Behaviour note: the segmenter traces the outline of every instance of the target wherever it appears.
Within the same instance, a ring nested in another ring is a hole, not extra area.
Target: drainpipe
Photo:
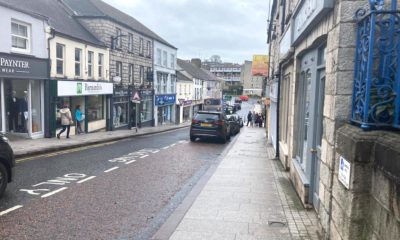
[[[276,127],[276,149],[275,154],[276,152],[275,158],[278,159],[279,159],[280,155],[279,148],[279,133],[280,123],[279,125],[280,117],[279,119],[280,113],[280,89],[281,75],[282,67],[282,63],[283,62],[279,63],[279,68],[278,72],[275,76],[275,77],[277,80],[277,104]]]
[[[51,138],[52,136],[52,131],[53,123],[55,122],[54,115],[52,111],[54,110],[54,103],[53,99],[54,97],[52,92],[51,81],[51,67],[50,46],[50,41],[55,38],[55,32],[53,28],[50,28],[50,32],[51,36],[47,39],[48,63],[48,78],[45,82],[44,91],[45,96],[43,97],[47,100],[45,100],[44,109],[45,114],[49,114],[49,117],[45,117],[44,121],[45,131],[45,138]]]

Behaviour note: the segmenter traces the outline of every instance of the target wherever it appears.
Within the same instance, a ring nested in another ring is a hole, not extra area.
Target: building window
[[[104,54],[99,53],[98,56],[98,74],[99,78],[101,78],[105,75],[103,74],[104,68]]]
[[[144,66],[140,66],[140,84],[143,84],[144,80]]]
[[[162,74],[162,93],[167,93],[167,88],[168,74]]]
[[[63,75],[64,73],[64,56],[65,46],[57,43],[56,46],[56,73],[59,75]]]
[[[117,37],[116,42],[116,48],[122,48],[122,33],[121,29],[117,28],[116,29],[116,39]]]
[[[162,59],[161,61],[162,57],[162,54],[161,49],[157,49],[157,64],[161,66],[161,65]]]
[[[163,66],[166,67],[167,67],[167,52],[165,51],[163,51]]]
[[[92,51],[88,51],[88,77],[91,78],[93,77],[93,63],[94,53]]]
[[[75,76],[81,76],[81,56],[82,51],[81,49],[75,48]]]
[[[149,82],[153,80],[152,73],[152,68],[151,67],[147,67],[146,70],[146,77],[145,77],[148,82],[149,80]]]
[[[288,128],[289,120],[288,122],[289,116],[289,111],[290,105],[289,107],[290,99],[290,74],[284,76],[281,87],[281,100],[280,98],[281,104],[280,119],[282,119],[282,121],[280,131],[281,141],[287,144],[288,143],[289,135],[289,126]]]
[[[27,52],[29,52],[30,48],[29,25],[24,24],[15,22],[11,22],[11,28],[12,46],[12,50]]]
[[[95,96],[88,96],[87,106],[88,116],[88,121],[90,122],[104,119],[104,99],[102,95],[97,95]]]
[[[147,57],[149,57],[150,59],[151,55],[151,42],[149,41],[147,41]]]
[[[143,38],[140,38],[139,49],[139,55],[143,56],[144,54],[144,42]]]
[[[128,51],[132,52],[134,51],[133,44],[133,34],[129,33],[128,36]]]
[[[170,89],[170,93],[175,93],[176,80],[176,76],[174,75],[170,75],[170,82],[171,80]]]
[[[133,82],[134,70],[134,66],[133,64],[129,64],[129,69],[128,73],[129,73],[128,79],[129,83],[132,83]]]
[[[175,69],[175,56],[176,55],[172,54],[170,56],[170,61],[171,61],[170,65],[172,69]]]
[[[122,62],[117,61],[116,64],[116,76],[117,76],[121,77],[122,80],[122,63]]]

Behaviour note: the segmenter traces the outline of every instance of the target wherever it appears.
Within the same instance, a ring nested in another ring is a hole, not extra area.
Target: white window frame
[[[144,66],[140,66],[139,73],[140,71],[139,75],[140,73],[140,78],[139,81],[140,79],[140,84],[143,84],[144,82]]]
[[[10,31],[11,37],[11,49],[13,52],[30,53],[31,51],[31,25],[22,22],[14,19],[12,19],[11,22],[11,33]],[[12,24],[16,24],[27,28],[26,30],[27,32],[27,36],[23,36],[14,34],[12,32]],[[26,49],[14,47],[12,45],[12,37],[20,38],[26,40]]]
[[[157,48],[157,65],[161,66],[162,64],[162,50],[159,48]]]
[[[56,75],[63,76],[65,72],[65,45],[58,43],[56,43]],[[62,58],[59,58],[57,55],[57,47],[60,46],[62,47]],[[62,71],[60,74],[58,71],[58,63],[61,62],[62,64]]]
[[[162,58],[163,62],[163,66],[166,67],[168,66],[168,62],[167,55],[168,57],[167,51],[163,51],[163,60]]]
[[[79,77],[82,76],[82,63],[81,65],[82,59],[82,49],[78,48],[75,48],[75,52],[73,53],[75,53],[74,57],[75,63],[74,67],[75,71],[75,77]],[[76,56],[78,50],[79,52],[79,61],[77,61]],[[77,76],[77,64],[79,64],[79,73]]]
[[[94,71],[93,66],[94,68],[94,52],[92,51],[88,51],[87,62],[87,67],[88,65],[87,72],[88,78],[92,78],[95,76],[93,76]]]
[[[117,76],[121,77],[121,81],[122,81],[122,62],[118,61],[116,61],[116,76]]]
[[[172,69],[175,69],[175,55],[174,54],[170,54],[170,59],[171,61],[170,65]]]
[[[141,37],[139,41],[139,55],[144,56],[144,39]]]
[[[134,64],[129,64],[128,73],[128,81],[129,83],[133,83],[134,79]]]
[[[100,53],[98,55],[98,74],[99,78],[103,78],[104,76],[104,54]]]

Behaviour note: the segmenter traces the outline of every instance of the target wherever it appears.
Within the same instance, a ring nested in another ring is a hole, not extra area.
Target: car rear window
[[[199,113],[195,116],[195,120],[204,120],[202,121],[206,120],[208,121],[215,120],[213,121],[218,120],[219,120],[219,114],[207,114],[209,113],[205,114],[204,113],[200,114]]]

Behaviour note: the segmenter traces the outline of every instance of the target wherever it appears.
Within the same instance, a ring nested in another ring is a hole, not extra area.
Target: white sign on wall
[[[89,82],[67,81],[58,81],[57,88],[58,92],[58,96],[75,96],[96,95],[100,95],[113,94],[113,83],[97,82]]]
[[[338,176],[339,181],[348,189],[349,189],[350,182],[351,168],[351,164],[341,156],[340,155],[340,160]]]

